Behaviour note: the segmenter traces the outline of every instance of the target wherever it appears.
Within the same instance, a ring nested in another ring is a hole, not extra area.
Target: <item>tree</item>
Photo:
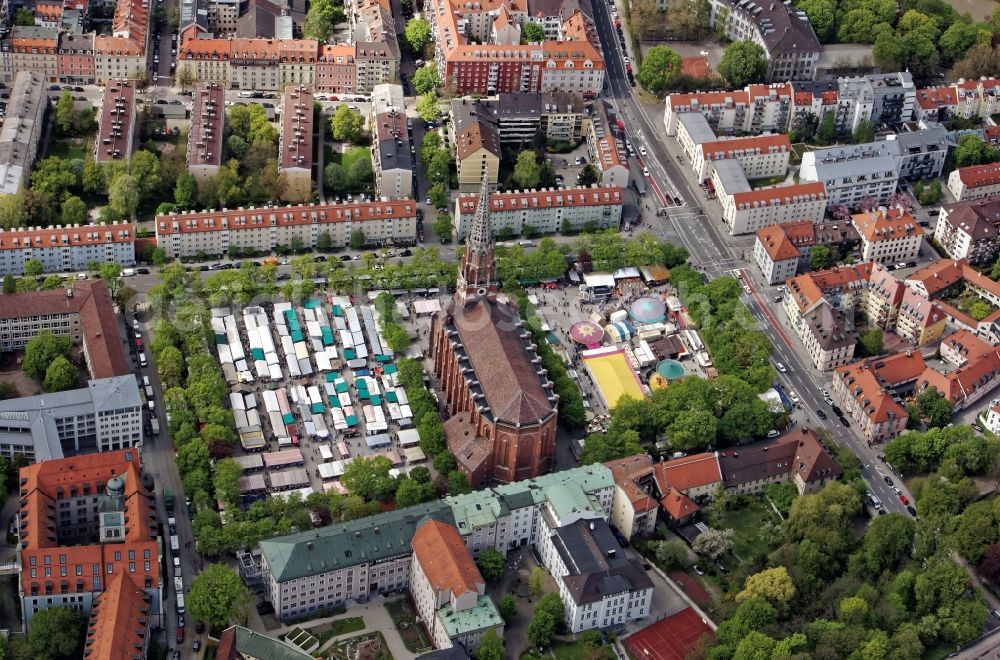
[[[415,108],[418,115],[424,122],[431,122],[436,121],[440,115],[439,99],[436,92],[432,91],[418,97]]]
[[[73,131],[76,112],[73,98],[69,91],[64,91],[56,104],[55,111],[55,124],[61,134],[68,135]]]
[[[215,465],[214,469],[213,482],[216,498],[230,505],[238,504],[240,493],[239,480],[242,475],[242,468],[235,460],[229,458],[218,461]]]
[[[988,547],[1000,540],[1000,529],[994,509],[993,503],[989,501],[980,501],[973,503],[966,508],[959,517],[959,523],[952,536],[952,542],[956,550],[972,563],[979,563],[985,555]]]
[[[348,188],[352,190],[359,190],[369,185],[373,179],[373,172],[371,160],[368,158],[359,158],[352,162],[349,169],[346,174],[346,180]]]
[[[727,46],[717,68],[720,74],[729,81],[730,85],[735,88],[741,88],[748,84],[762,82],[767,70],[767,62],[764,50],[761,46],[751,41],[738,41]]]
[[[303,27],[303,36],[308,39],[315,39],[322,43],[327,42],[332,35],[336,13],[332,0],[311,0]]]
[[[450,172],[451,157],[450,152],[446,149],[439,149],[433,153],[431,158],[427,163],[427,178],[434,184],[439,184],[443,185],[448,181]]]
[[[494,629],[489,629],[480,638],[479,645],[475,653],[477,660],[504,660],[505,656],[505,651],[504,642]]]
[[[83,643],[86,631],[87,618],[81,611],[68,607],[51,607],[41,610],[32,616],[29,631],[25,641],[28,656],[36,660],[69,660],[83,656]]]
[[[429,192],[429,196],[431,200],[431,204],[436,208],[442,209],[443,208],[447,208],[447,194],[444,185],[441,183],[435,183],[431,188]]]
[[[65,357],[59,355],[46,369],[43,388],[46,392],[57,392],[64,391],[76,388],[79,382],[79,375],[75,366]]]
[[[929,426],[938,428],[946,426],[950,423],[953,410],[951,403],[940,394],[935,386],[931,386],[919,394],[916,399],[917,408],[921,415],[926,419]]]
[[[339,194],[347,190],[346,179],[342,165],[339,163],[328,163],[324,169],[324,184],[328,193]]]
[[[346,105],[340,105],[330,119],[331,129],[333,138],[338,141],[356,143],[362,134],[363,130],[363,119],[360,114],[352,110]]]
[[[869,606],[865,600],[856,596],[842,598],[838,605],[838,618],[844,623],[850,625],[861,625],[867,622],[869,614]]]
[[[65,226],[78,225],[86,224],[88,220],[88,208],[85,202],[79,197],[74,195],[69,195],[62,203],[60,218],[61,224]]]
[[[221,630],[234,618],[241,623],[245,622],[253,599],[252,595],[242,582],[238,574],[224,564],[209,564],[204,571],[194,579],[187,600],[187,605],[193,620],[207,622],[212,629]]]
[[[541,648],[546,648],[550,643],[555,633],[556,623],[551,613],[537,608],[533,613],[527,632],[528,639],[534,647]]]
[[[194,176],[187,172],[183,172],[178,176],[174,191],[174,199],[176,204],[182,209],[191,209],[195,207],[198,199],[198,181]]]
[[[836,3],[832,3],[828,0],[799,0],[796,4],[797,8],[803,11],[807,14],[809,21],[820,41],[825,43],[831,41],[834,35],[835,15]]]
[[[706,410],[684,410],[679,413],[668,429],[671,446],[675,449],[681,451],[697,450],[706,447],[714,441],[716,434],[717,420],[713,413]]]
[[[991,75],[1000,68],[1000,52],[990,44],[978,44],[969,49],[966,53],[964,58],[955,64],[952,72],[955,76],[973,80],[985,76]]]
[[[815,135],[815,140],[818,144],[823,145],[831,144],[837,140],[837,131],[835,123],[835,114],[832,112],[827,112],[823,116]]]
[[[357,495],[366,500],[372,500],[391,487],[392,478],[389,473],[392,466],[391,461],[381,455],[369,458],[363,457],[357,457],[348,464],[341,478],[342,483],[352,494]]]
[[[3,294],[12,294],[17,292],[18,286],[18,279],[12,275],[7,275],[3,280]]]
[[[398,508],[403,508],[415,505],[433,498],[434,494],[433,486],[429,483],[421,483],[411,478],[400,481],[395,494],[395,503]]]
[[[583,167],[578,177],[577,182],[577,186],[590,186],[590,185],[601,182],[601,175],[593,164],[589,163]]]
[[[179,349],[173,346],[168,346],[163,348],[156,356],[158,374],[165,389],[173,387],[180,387],[183,383],[184,360],[183,355]]]
[[[636,77],[639,83],[654,94],[658,94],[670,88],[681,73],[683,63],[681,56],[671,49],[664,46],[653,46],[642,60]]]
[[[937,44],[940,33],[940,28],[937,19],[912,9],[905,12],[899,20],[895,32],[883,31],[876,37],[874,53],[876,61],[881,67],[893,67],[909,69],[915,78],[926,78],[930,76],[940,60]]]
[[[21,194],[8,195],[0,196],[0,229],[12,229],[22,226],[25,220],[26,214],[24,200]]]
[[[404,33],[406,40],[415,54],[421,54],[431,39],[431,28],[428,22],[421,18],[413,18],[406,22]]]
[[[750,631],[736,646],[733,656],[733,660],[764,660],[774,657],[774,651],[777,641],[771,637],[759,631]]]
[[[822,270],[828,268],[832,265],[832,254],[830,248],[824,245],[818,245],[813,247],[810,253],[810,266],[812,270]]]
[[[38,259],[30,258],[24,262],[23,266],[24,276],[34,279],[41,275],[44,271],[44,266]]]
[[[752,598],[741,602],[732,615],[717,628],[716,635],[719,642],[725,644],[736,644],[751,632],[762,628],[776,621],[776,612],[773,606],[761,599]]]
[[[72,347],[72,341],[66,337],[56,336],[49,331],[43,330],[28,341],[22,361],[22,369],[26,375],[36,380],[43,380],[48,366],[58,358],[68,356]]]
[[[448,492],[452,496],[465,494],[471,492],[471,488],[468,477],[465,473],[458,470],[453,470],[447,474]]]
[[[424,95],[437,89],[440,84],[440,80],[437,70],[432,64],[428,64],[417,70],[413,75],[411,81],[413,88],[418,95]]]
[[[983,26],[962,21],[956,21],[942,33],[938,43],[946,61],[951,62],[956,62],[964,57],[971,47],[978,43],[989,44],[993,33]]]
[[[753,598],[758,598],[768,601],[786,604],[795,596],[795,587],[785,566],[774,567],[749,576],[744,583],[744,589],[735,596],[738,603]]]
[[[656,559],[663,569],[667,571],[671,571],[684,568],[687,563],[688,559],[687,549],[683,543],[679,541],[661,541],[657,544],[655,553]]]
[[[31,10],[24,7],[20,7],[15,11],[14,18],[14,26],[35,26],[35,21],[34,14]]]
[[[109,190],[109,205],[119,214],[123,217],[134,219],[136,211],[140,202],[140,193],[139,182],[131,174],[123,173],[117,176],[111,184]]]
[[[439,213],[433,225],[434,234],[438,236],[442,243],[451,243],[454,226],[451,216],[447,213]]]
[[[864,120],[858,123],[852,134],[852,142],[856,144],[861,144],[871,142],[874,138],[874,126],[871,121]],[[822,2],[826,0],[818,0]]]
[[[960,168],[968,166],[995,162],[998,158],[998,151],[976,135],[970,134],[961,136],[955,151],[955,165]]]
[[[691,547],[696,553],[707,556],[714,561],[731,549],[735,539],[735,532],[731,529],[712,529],[710,528],[696,537]]]
[[[992,543],[984,549],[982,558],[979,565],[979,570],[982,576],[994,584],[1000,583],[1000,543]]]
[[[535,566],[529,575],[529,579],[528,583],[531,594],[536,598],[540,596],[543,592],[546,580],[546,573],[541,567]]]
[[[540,180],[540,173],[536,155],[533,150],[524,150],[519,153],[517,159],[514,169],[513,176],[513,180],[520,190],[528,190],[537,188]]]
[[[543,41],[545,37],[544,28],[539,24],[529,20],[522,28],[522,40],[526,43],[537,43]]]
[[[607,433],[590,435],[586,438],[581,458],[581,464],[587,465],[597,462],[604,462],[643,452],[639,440],[639,434],[633,430],[620,431],[616,429],[609,429]]]
[[[352,231],[350,238],[350,248],[357,250],[363,248],[366,243],[366,237],[362,229],[356,229]]]
[[[517,614],[517,609],[516,602],[513,595],[507,592],[501,599],[497,607],[500,614],[507,625],[510,625],[513,621]]]
[[[492,548],[487,548],[481,552],[477,562],[478,567],[484,579],[488,582],[498,580],[504,575],[505,561],[505,557],[496,550]]]
[[[866,355],[873,356],[881,354],[884,349],[884,344],[883,333],[880,328],[874,327],[862,333],[860,337],[860,343]]]

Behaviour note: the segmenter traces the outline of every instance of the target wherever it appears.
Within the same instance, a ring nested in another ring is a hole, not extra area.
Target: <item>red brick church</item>
[[[536,351],[532,337],[520,318],[517,310],[505,297],[497,294],[495,244],[489,216],[487,185],[484,181],[459,272],[454,300],[433,319],[429,352],[434,362],[434,369],[451,415],[444,425],[448,447],[474,487],[487,480],[511,482],[536,476],[552,469],[554,461],[558,398]]]

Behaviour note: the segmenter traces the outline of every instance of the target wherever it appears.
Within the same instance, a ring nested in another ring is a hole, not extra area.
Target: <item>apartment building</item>
[[[470,653],[474,653],[483,634],[490,630],[503,638],[504,622],[492,600],[485,592],[485,583],[469,551],[456,528],[447,523],[432,519],[418,525],[411,542],[413,552],[410,570],[410,589],[419,615],[430,633],[432,644],[439,649],[459,647]]]
[[[46,461],[74,455],[112,451],[141,446],[143,441],[142,424],[143,401],[135,377],[126,371],[125,375],[109,377],[96,377],[83,388],[0,401],[0,454],[8,458],[21,455],[30,461]]]
[[[609,117],[603,101],[597,100],[593,105],[588,130],[587,141],[589,161],[601,174],[601,186],[626,188],[630,180],[630,173],[626,151],[615,126]]]
[[[562,91],[594,96],[600,93],[604,83],[605,65],[593,22],[578,9],[568,17],[560,17],[563,27],[562,41],[547,39],[537,43],[520,45],[520,25],[528,21],[527,7],[505,0],[487,5],[464,3],[459,0],[433,0],[425,9],[425,16],[431,23],[436,45],[435,62],[443,87],[457,94],[494,94],[508,92],[541,92]],[[540,7],[531,20],[554,17],[556,12]]]
[[[852,325],[842,311],[835,308],[825,300],[806,312],[789,319],[810,356],[815,368],[820,371],[830,371],[853,360],[857,338]]]
[[[896,125],[910,120],[913,116],[916,105],[916,90],[910,72],[893,72],[838,79],[838,91],[840,99],[849,101],[850,112],[849,120],[844,124],[845,132],[853,132],[862,121],[869,121],[874,125]]]
[[[538,545],[546,529],[542,517],[542,507],[551,497],[586,502],[588,511],[610,511],[615,483],[610,470],[602,465],[595,464],[485,489],[322,528],[306,533],[264,540],[259,545],[261,553],[247,574],[261,579],[279,618],[285,620],[344,603],[348,598],[363,602],[376,593],[387,594],[409,588],[412,562],[411,542],[419,526],[427,520],[436,520],[454,527],[475,558],[483,548],[491,547],[504,554],[514,548]],[[325,558],[324,562],[314,561],[315,556]]]
[[[377,196],[392,199],[413,198],[413,182],[415,174],[414,159],[405,112],[401,109],[379,113],[374,117],[373,144],[373,158]]]
[[[137,120],[136,83],[130,80],[109,80],[103,97],[102,108],[98,122],[98,134],[94,149],[94,157],[97,162],[126,161],[130,158],[134,149],[139,128]]]
[[[658,501],[653,495],[654,479],[653,458],[648,454],[640,454],[603,463],[611,470],[615,483],[609,522],[615,528],[628,540],[635,536],[644,537],[652,535],[655,529],[658,506]]]
[[[303,202],[312,198],[313,189],[312,180],[314,129],[313,93],[304,87],[298,86],[288,86],[282,95],[281,116],[281,129],[279,135],[279,148],[280,168],[286,179],[286,184],[281,199],[290,202]]]
[[[750,85],[741,90],[668,94],[665,103],[664,124],[667,135],[675,136],[679,117],[686,113],[699,113],[703,115],[714,133],[718,135],[741,134],[758,134],[764,132],[783,132],[787,130],[791,116],[792,98],[792,86],[787,83],[776,83],[768,85]]]
[[[61,34],[59,38],[57,58],[57,70],[59,82],[68,84],[81,85],[93,84],[95,80],[95,58],[94,54],[95,42],[95,33],[71,33],[67,32]]]
[[[723,477],[716,452],[696,454],[668,461],[662,461],[654,465],[654,479],[655,491],[660,499],[660,505],[672,524],[679,525],[690,521],[700,510],[700,504],[706,502],[723,485]]]
[[[861,200],[871,197],[879,204],[885,204],[890,196],[895,192],[899,175],[892,143],[885,140],[871,143],[834,147],[807,152],[803,155],[800,171],[800,180],[804,182],[822,182],[826,192],[827,209],[841,204],[854,209]]]
[[[355,58],[357,50],[353,44],[320,44],[316,62],[315,81],[315,92],[326,94],[355,94],[357,75]]]
[[[901,400],[912,393],[919,377],[927,368],[920,351],[907,351],[886,356],[868,358],[836,369],[832,379],[831,396],[843,410],[845,415],[856,423],[869,443],[889,442],[907,429],[909,415]]]
[[[280,89],[284,89],[288,86],[312,87],[315,77],[316,60],[318,55],[318,43],[308,40],[283,39],[277,40],[279,57],[278,68]]]
[[[801,220],[807,220],[816,223],[822,222],[828,204],[824,182],[809,182],[765,188],[752,189],[741,166],[733,160],[713,163],[712,181],[719,201],[722,207],[722,217],[729,229],[731,235],[749,234],[767,226]]]
[[[155,217],[155,229],[158,245],[166,251],[168,259],[199,255],[224,255],[232,245],[243,251],[270,252],[277,246],[288,246],[296,238],[304,248],[315,248],[318,234],[325,232],[330,235],[332,246],[349,246],[352,232],[362,230],[368,245],[391,244],[414,244],[416,236],[416,203],[412,200],[376,201],[270,207],[214,211],[161,214]]]
[[[485,175],[491,187],[495,187],[498,180],[501,151],[499,128],[487,105],[479,101],[471,100],[467,102],[463,99],[461,103],[453,101],[451,111],[452,134],[455,146],[457,176],[460,190],[469,192],[478,190]]]
[[[191,116],[192,120],[188,138],[187,165],[188,172],[200,180],[204,180],[215,175],[222,164],[226,114],[225,109],[224,89],[221,84],[214,82],[200,83],[193,92]]]
[[[676,138],[698,180],[705,180],[711,173],[713,163],[723,160],[733,159],[738,162],[748,179],[782,175],[787,171],[790,149],[787,135],[782,134],[722,139],[717,139],[710,125],[701,113],[685,113],[678,118]]]
[[[403,111],[406,107],[405,97],[402,85],[396,84],[382,84],[374,87],[370,96],[370,112],[369,121],[374,122],[374,118],[377,114],[393,111]]]
[[[947,188],[958,202],[980,199],[1000,193],[1000,163],[989,163],[991,164],[978,165],[955,169],[949,175],[947,181]]]
[[[23,275],[25,262],[31,259],[41,261],[45,272],[51,273],[84,270],[93,262],[115,262],[125,266],[135,265],[135,228],[130,223],[115,223],[108,224],[60,226],[52,228],[18,228],[0,231],[0,275]]]
[[[990,199],[984,199],[970,202],[959,202],[942,206],[934,232],[934,238],[948,257],[958,260],[963,259],[974,265],[988,265],[994,262],[1000,250],[1000,241],[998,241],[998,226],[1000,222],[1000,200]]]
[[[939,371],[929,367],[918,378],[915,392],[919,394],[933,387],[943,398],[949,402],[956,413],[969,407],[992,392],[1000,383],[1000,351],[994,346],[966,330],[942,339],[941,359],[951,362],[955,370]]]
[[[21,468],[19,480],[18,552],[21,617],[29,630],[34,614],[51,607],[70,607],[92,615],[91,626],[97,631],[114,634],[112,638],[90,635],[96,648],[117,648],[121,642],[119,634],[131,639],[135,629],[121,622],[125,618],[144,630],[163,625],[161,563],[154,498],[143,482],[138,448],[45,461]],[[136,609],[131,612],[122,610],[130,601]]]
[[[15,194],[28,185],[38,146],[44,128],[43,119],[47,104],[45,93],[45,80],[42,74],[31,71],[19,70],[11,90],[6,113],[0,126],[0,194],[8,195]]]
[[[40,74],[46,82],[56,82],[58,78],[59,29],[55,27],[29,26],[15,26],[11,29],[10,44],[10,59],[13,75],[23,72],[35,72]]]
[[[895,326],[895,331],[901,338],[918,346],[922,346],[941,338],[949,318],[939,304],[922,296],[908,287],[904,292],[896,313]]]
[[[919,130],[905,131],[885,137],[887,142],[895,145],[895,157],[899,178],[909,180],[934,179],[941,175],[949,148],[948,133],[945,127],[938,123]]]
[[[816,244],[816,226],[810,221],[800,221],[767,226],[757,231],[753,251],[753,258],[768,284],[773,285],[781,283],[795,276],[802,258],[807,257],[812,246]]]
[[[988,117],[997,111],[997,98],[1000,93],[1000,81],[993,77],[984,78],[977,80],[969,80],[961,79],[950,85],[930,87],[916,90],[917,104],[917,118],[942,123],[953,117],[961,117],[967,119]]]
[[[147,58],[145,42],[141,42],[125,37],[113,37],[99,34],[95,39],[95,83],[100,84],[108,84],[113,80],[136,79],[147,70]]]
[[[356,43],[356,68],[357,76],[355,86],[356,94],[368,94],[377,85],[393,83],[399,80],[399,71],[400,55],[396,41],[390,42]]]
[[[752,0],[711,0],[711,24],[716,31],[732,41],[750,40],[764,48],[768,61],[768,80],[812,80],[815,76],[816,63],[822,50],[821,46],[805,13],[791,5],[778,2],[756,2]]]
[[[881,208],[868,212],[851,215],[851,221],[861,238],[861,261],[870,261],[883,264],[893,264],[915,260],[921,247],[923,239],[923,229],[908,211],[896,206],[896,208]]]
[[[567,628],[574,633],[597,628],[602,629],[645,618],[649,613],[654,585],[639,562],[629,560],[600,512],[578,511],[567,507],[571,504],[585,505],[587,500],[563,502],[554,496],[543,507],[543,523],[546,529],[539,539],[538,553],[543,564],[556,581],[564,604]]]
[[[906,280],[906,285],[917,294],[935,303],[945,313],[948,323],[954,328],[968,330],[994,345],[1000,342],[1000,285],[973,268],[969,263],[963,260],[940,259],[931,263],[910,275]],[[993,311],[984,318],[977,320],[950,302],[957,294],[973,294],[990,305]]]
[[[489,196],[490,216],[494,235],[508,229],[516,235],[522,233],[527,226],[541,233],[552,233],[567,229],[578,231],[591,222],[601,229],[620,226],[624,192],[622,188],[595,185],[583,188],[548,189],[494,193]],[[477,195],[464,195],[455,199],[455,226],[454,233],[457,240],[464,240],[469,232],[474,220],[479,201]]]

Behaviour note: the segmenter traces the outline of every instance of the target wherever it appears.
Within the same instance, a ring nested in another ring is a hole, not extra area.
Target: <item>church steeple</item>
[[[463,305],[469,300],[496,292],[495,242],[489,215],[489,184],[487,176],[484,174],[478,202],[470,230],[467,236],[465,252],[459,274],[456,290],[456,300]]]

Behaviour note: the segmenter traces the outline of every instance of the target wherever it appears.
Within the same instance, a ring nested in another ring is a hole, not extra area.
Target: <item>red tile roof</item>
[[[917,390],[922,391],[932,386],[951,403],[955,405],[976,394],[978,390],[984,389],[989,390],[994,388],[1000,381],[1000,352],[994,350],[976,360],[972,361],[948,374],[943,374],[929,367],[925,371],[918,381]]]
[[[130,158],[135,128],[134,121],[136,117],[136,93],[135,84],[128,80],[110,80],[107,85],[106,92],[103,97],[103,101],[96,147],[96,160],[101,162],[114,160],[123,161]]]
[[[852,222],[860,235],[869,242],[889,241],[923,235],[923,229],[910,213],[900,208],[890,208],[852,215]]]
[[[134,224],[124,223],[71,226],[59,226],[51,228],[34,228],[24,227],[7,230],[0,229],[0,251],[31,248],[40,249],[58,247],[69,247],[115,243],[132,243],[136,240]]]
[[[670,517],[675,521],[679,521],[688,516],[695,514],[700,510],[700,506],[693,500],[682,492],[668,485],[666,491],[660,500],[660,504]]]
[[[125,659],[140,656],[139,650],[147,646],[146,638],[149,632],[151,613],[150,596],[124,572],[118,572],[108,580],[107,590],[97,595],[93,602],[85,646],[84,657],[96,660],[115,658]]]
[[[155,217],[157,236],[179,233],[197,233],[227,230],[306,225],[316,222],[323,224],[377,219],[406,218],[415,217],[416,206],[414,200],[389,200],[391,201],[356,202],[333,204],[321,204],[254,208],[198,212],[161,214]]]
[[[908,419],[908,411],[895,401],[892,394],[886,388],[892,388],[916,380],[926,367],[920,351],[914,351],[909,354],[901,353],[885,357],[871,358],[840,367],[835,370],[835,378],[843,379],[848,396],[861,406],[864,413],[873,424],[885,423],[893,419]]]
[[[656,500],[638,486],[637,480],[653,475],[652,458],[649,454],[640,454],[604,463],[612,472],[616,484],[629,498],[633,508],[638,513],[648,511],[656,508]]]
[[[496,212],[567,207],[604,206],[621,205],[623,192],[621,187],[574,188],[559,190],[520,191],[493,193],[489,197],[490,212]],[[474,214],[478,204],[478,195],[467,195],[459,198],[459,208],[463,214]]]
[[[989,164],[971,166],[959,169],[958,173],[959,178],[966,187],[971,188],[1000,184],[1000,163],[991,163]]]
[[[923,110],[935,110],[943,107],[947,108],[957,105],[958,100],[956,91],[954,87],[949,86],[947,87],[937,87],[921,89],[917,90],[916,94],[918,103]]]
[[[752,136],[719,140],[701,144],[700,148],[706,160],[717,160],[729,158],[735,158],[757,154],[780,153],[790,153],[791,145],[787,134],[774,134],[770,135]]]
[[[654,477],[661,493],[668,492],[671,487],[683,492],[700,487],[720,483],[722,478],[718,460],[715,453],[700,453],[694,455],[657,463],[654,467]]]
[[[485,582],[457,530],[452,526],[438,520],[429,520],[418,527],[411,541],[415,557],[419,563],[432,588],[436,591],[449,592],[456,598],[467,592],[478,593],[485,588]]]
[[[757,231],[757,239],[764,247],[773,262],[798,258],[801,254],[799,247],[813,246],[816,242],[815,224],[810,221],[800,221],[768,226]]]
[[[825,188],[823,182],[808,182],[796,184],[741,192],[733,194],[733,202],[737,208],[748,208],[756,206],[779,206],[825,199]]]
[[[986,356],[997,349],[973,333],[967,330],[959,330],[942,339],[942,346],[950,348],[959,353],[968,361],[974,361]]]
[[[312,164],[313,138],[313,93],[303,87],[287,87],[283,95],[281,123],[281,169],[297,168],[310,169]]]

